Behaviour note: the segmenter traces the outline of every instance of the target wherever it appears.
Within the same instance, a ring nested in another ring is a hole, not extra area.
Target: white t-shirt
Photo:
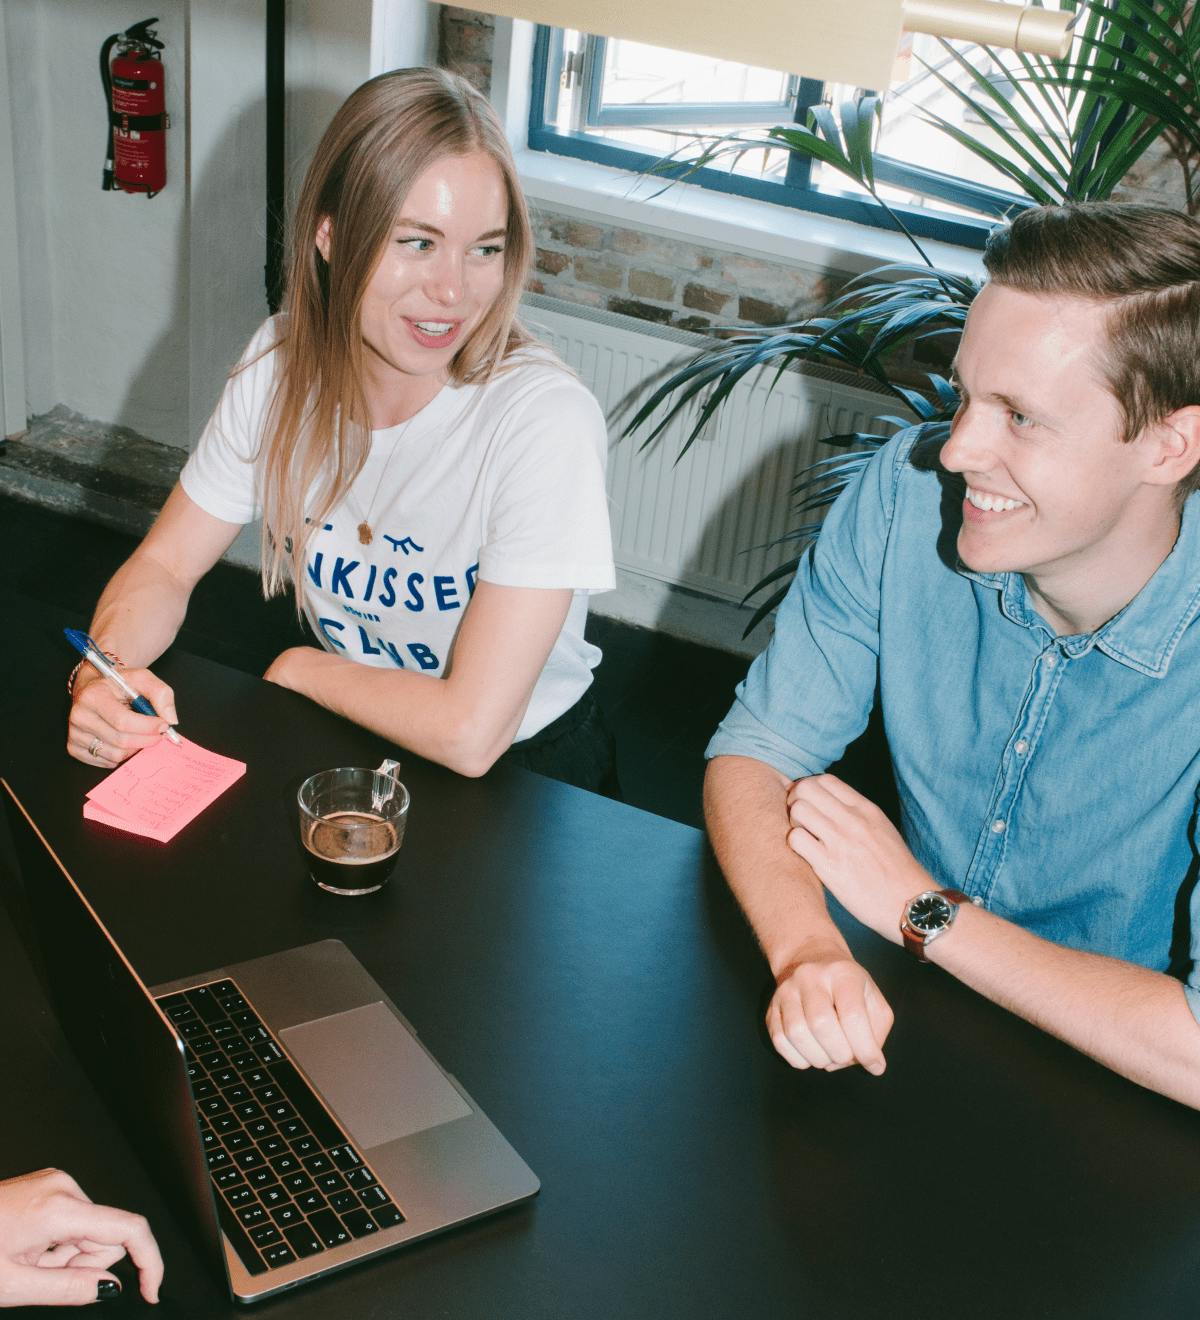
[[[369,457],[349,491],[308,544],[303,591],[305,616],[327,650],[369,665],[444,675],[456,633],[477,580],[507,586],[574,589],[568,615],[536,686],[515,740],[528,738],[573,706],[589,685],[601,652],[583,639],[588,594],[613,588],[614,575],[604,476],[608,442],[603,414],[593,395],[542,346],[521,354],[521,363],[486,385],[446,386],[417,415],[398,426],[373,432]],[[275,383],[276,355],[268,350],[277,333],[270,319],[257,332],[181,474],[183,489],[198,506],[223,521],[246,524],[261,516],[259,446]],[[361,544],[356,529],[365,518],[374,532],[370,545]]]

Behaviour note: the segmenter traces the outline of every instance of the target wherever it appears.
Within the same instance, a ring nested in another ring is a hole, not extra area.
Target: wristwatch
[[[900,928],[905,948],[919,960],[927,962],[926,945],[941,935],[950,927],[956,915],[957,905],[971,902],[970,897],[961,890],[948,888],[939,890],[930,890],[920,893],[907,904],[902,914]]]

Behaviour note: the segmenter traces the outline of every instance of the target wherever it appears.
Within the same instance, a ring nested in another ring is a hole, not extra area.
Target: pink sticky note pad
[[[84,818],[166,843],[246,772],[245,763],[209,751],[186,739],[178,747],[165,738],[126,761],[88,793],[83,809]]]

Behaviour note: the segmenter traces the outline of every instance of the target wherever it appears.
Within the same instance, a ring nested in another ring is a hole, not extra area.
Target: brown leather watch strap
[[[908,925],[907,918],[901,925],[901,932],[905,950],[918,960],[923,962],[927,961],[925,953],[925,946],[926,938],[924,934],[918,932]]]

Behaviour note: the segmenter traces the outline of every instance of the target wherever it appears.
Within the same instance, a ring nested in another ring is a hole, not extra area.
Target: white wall
[[[286,41],[286,157],[288,164],[288,199],[296,195],[314,147],[338,106],[353,89],[370,76],[370,0],[291,0],[288,6]]]
[[[291,0],[287,7],[286,62],[287,102],[286,150],[289,199],[296,195],[315,146],[336,109],[350,92],[368,78],[388,69],[429,63],[436,57],[436,5],[422,0]]]
[[[44,411],[53,401],[53,339],[50,332],[51,316],[49,265],[47,174],[36,134],[45,114],[41,85],[47,67],[42,36],[39,0],[8,0],[0,12],[5,28],[6,66],[3,71],[8,81],[8,96],[15,168],[23,181],[15,193],[17,232],[6,239],[10,259],[15,244],[20,274],[21,327],[26,361],[25,380],[26,405],[31,413]],[[102,122],[97,125],[97,142],[101,142]],[[21,150],[22,142],[34,144]]]
[[[189,22],[187,143],[188,153],[186,245],[181,256],[181,281],[187,289],[183,318],[187,336],[188,392],[184,447],[193,446],[240,351],[268,311],[265,289],[266,227],[264,208],[266,185],[265,0],[191,0]]]
[[[186,328],[177,315],[184,288],[179,254],[186,223],[185,153],[182,133],[168,134],[168,188],[155,199],[100,191],[106,111],[98,69],[99,46],[113,29],[115,7],[100,0],[20,0],[6,9],[14,142],[27,361],[37,364],[26,385],[32,412],[61,402],[91,416],[126,424],[181,444],[186,392]],[[168,45],[167,108],[176,124],[184,122],[185,81],[179,76],[186,39],[184,0],[166,0],[159,9],[159,35]]]
[[[26,399],[31,414],[62,404],[97,420],[125,425],[162,442],[189,449],[213,405],[229,367],[265,313],[265,214],[264,0],[158,0],[158,35],[163,41],[169,130],[167,188],[155,198],[100,191],[106,117],[97,59],[103,38],[142,15],[101,0],[4,0],[0,13],[15,148],[16,212]],[[287,7],[287,156],[290,181],[297,185],[313,145],[345,94],[379,68],[427,60],[434,40],[434,10],[422,0],[292,0]],[[0,235],[11,259],[12,233]]]
[[[23,334],[21,326],[20,265],[16,242],[0,243],[0,437],[21,433],[25,428],[26,407]],[[0,234],[16,234],[16,178],[12,153],[10,89],[7,73],[7,36],[4,22],[0,20],[0,71],[6,75],[0,82]]]

